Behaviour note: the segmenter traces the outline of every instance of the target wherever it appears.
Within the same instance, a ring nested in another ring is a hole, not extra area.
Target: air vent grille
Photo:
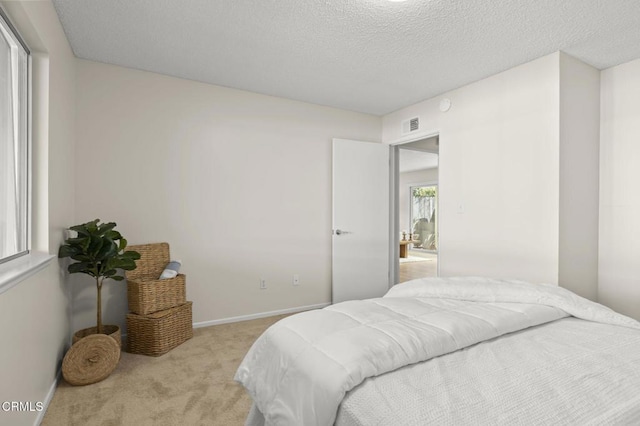
[[[402,134],[408,134],[419,130],[420,126],[419,125],[419,119],[420,118],[416,117],[402,122]]]

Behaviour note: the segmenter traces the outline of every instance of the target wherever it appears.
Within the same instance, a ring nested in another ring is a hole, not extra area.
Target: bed
[[[347,302],[285,318],[272,326],[255,342],[237,370],[235,379],[245,387],[254,401],[246,423],[250,425],[436,425],[623,424],[640,424],[640,323],[556,286],[485,278],[461,277],[419,279],[395,286],[382,298]]]

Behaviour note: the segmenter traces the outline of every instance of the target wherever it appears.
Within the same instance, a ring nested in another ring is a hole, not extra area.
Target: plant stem
[[[96,278],[97,292],[97,333],[102,335],[103,331],[101,309],[102,308],[101,297],[102,282],[101,281],[97,276]]]

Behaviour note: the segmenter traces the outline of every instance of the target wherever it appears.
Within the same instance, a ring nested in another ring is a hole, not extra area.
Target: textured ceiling
[[[640,58],[640,0],[410,0],[403,2],[380,0],[52,0],[77,57],[349,110],[382,115],[553,52],[561,50],[601,69]]]

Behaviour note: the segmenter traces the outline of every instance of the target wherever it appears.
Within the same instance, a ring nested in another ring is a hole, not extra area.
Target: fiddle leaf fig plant
[[[94,277],[97,289],[97,333],[103,334],[101,292],[104,279],[112,279],[116,281],[121,281],[125,278],[120,274],[120,270],[133,270],[137,267],[135,261],[141,257],[137,251],[125,251],[128,242],[115,228],[116,222],[100,223],[99,218],[92,221],[71,227],[70,230],[77,232],[77,236],[66,239],[64,244],[59,248],[58,258],[71,258],[74,262],[69,264],[68,273],[81,273]]]

